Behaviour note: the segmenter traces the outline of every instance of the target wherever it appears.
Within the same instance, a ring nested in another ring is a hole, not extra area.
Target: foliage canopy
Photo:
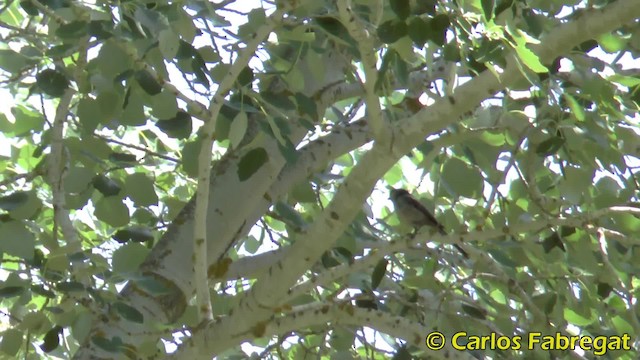
[[[640,50],[640,3],[636,0],[517,0],[263,1],[109,1],[27,0],[6,2],[0,10],[0,90],[6,104],[0,116],[2,138],[0,216],[2,331],[0,352],[12,358],[245,358],[253,352],[261,358],[445,357],[548,358],[549,352],[527,342],[527,333],[630,337],[630,350],[607,349],[608,358],[635,359],[640,335],[638,240],[638,168],[640,80],[636,59]],[[399,222],[386,198],[390,187],[405,187],[426,202],[451,235],[434,235],[424,228],[413,237]],[[474,349],[470,338],[458,341],[467,350],[453,349],[450,336],[459,331],[480,335],[523,336],[522,349]],[[442,350],[428,349],[424,337],[436,330],[448,338]],[[552,350],[556,358],[591,358],[592,350]],[[461,243],[471,258],[461,258],[452,245]]]

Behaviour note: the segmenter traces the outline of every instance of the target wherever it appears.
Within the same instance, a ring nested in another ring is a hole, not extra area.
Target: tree
[[[640,225],[636,180],[640,75],[631,64],[640,49],[640,3],[636,0],[577,0],[279,1],[252,4],[229,1],[72,2],[64,0],[8,1],[0,11],[3,96],[14,99],[0,121],[7,155],[2,159],[0,243],[4,279],[0,288],[5,319],[0,350],[8,356],[80,358],[244,358],[250,355],[272,358],[431,357],[441,358],[586,357],[606,353],[612,358],[636,358],[639,324],[636,232]],[[387,198],[390,187],[405,187],[431,206],[449,234],[437,234],[427,227],[414,232],[399,223]],[[582,348],[544,348],[545,336],[585,336],[596,341]],[[472,335],[495,335],[484,349]],[[443,349],[435,350],[440,340],[426,336],[435,332],[445,335]],[[451,248],[454,243],[465,248],[468,260]]]

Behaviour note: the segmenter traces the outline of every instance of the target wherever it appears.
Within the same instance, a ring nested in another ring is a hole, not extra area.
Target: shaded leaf
[[[117,312],[125,319],[132,322],[139,323],[143,323],[144,319],[143,314],[135,308],[126,304],[122,302],[115,302],[113,305]]]
[[[7,286],[0,288],[0,298],[9,298],[21,295],[24,292],[25,288],[21,286]]]
[[[390,0],[390,5],[392,10],[398,17],[399,18],[403,20],[407,18],[410,14],[411,13],[410,2],[409,0]]]
[[[153,240],[154,238],[153,233],[148,228],[144,227],[137,226],[119,230],[112,236],[114,240],[120,243],[125,243],[131,241],[140,243]]]
[[[49,330],[45,335],[43,339],[44,341],[40,347],[46,354],[56,349],[59,345],[60,340],[60,336],[59,336],[62,332],[63,328],[59,326],[55,326]]]
[[[381,259],[376,265],[372,273],[371,280],[372,291],[373,290],[377,289],[385,275],[387,266],[389,261],[385,259]]]
[[[408,34],[408,28],[407,24],[403,21],[396,19],[393,20],[389,20],[381,24],[380,25],[377,30],[377,34],[380,40],[384,43],[393,43]]]
[[[22,206],[27,202],[29,197],[27,192],[21,191],[17,191],[12,194],[0,197],[0,209],[10,211]]]
[[[261,147],[250,150],[250,151],[245,154],[239,162],[237,171],[238,175],[240,181],[244,181],[248,179],[264,165],[268,161],[269,157],[265,149]]]
[[[565,143],[565,139],[557,136],[553,136],[545,140],[538,144],[535,151],[540,156],[544,157],[552,155],[556,153]]]
[[[162,90],[162,86],[160,85],[152,74],[145,70],[138,70],[134,75],[134,77],[140,86],[146,93],[150,95],[154,95],[159,94]]]
[[[159,120],[156,122],[156,126],[159,128],[169,136],[175,138],[182,139],[186,139],[191,135],[192,129],[192,119],[190,115],[186,112],[182,111],[178,111],[174,117],[169,119]]]
[[[113,180],[109,178],[104,175],[98,175],[93,179],[92,183],[95,189],[96,189],[106,197],[111,196],[117,195],[121,189],[119,185]]]
[[[36,75],[36,81],[39,88],[46,94],[53,97],[61,97],[69,86],[69,82],[64,74],[56,70],[52,69],[45,69]]]

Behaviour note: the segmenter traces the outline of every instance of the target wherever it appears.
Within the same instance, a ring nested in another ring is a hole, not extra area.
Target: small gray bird
[[[440,234],[446,235],[447,234],[444,228],[428,210],[405,189],[391,189],[391,193],[390,197],[394,204],[396,213],[401,223],[411,225],[416,231],[423,226],[436,227]],[[466,259],[469,255],[459,246],[455,244],[454,245]]]

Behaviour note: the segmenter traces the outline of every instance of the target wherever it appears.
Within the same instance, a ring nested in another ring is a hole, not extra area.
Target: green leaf
[[[117,274],[133,273],[136,272],[139,266],[147,256],[150,250],[143,245],[139,243],[130,242],[122,246],[115,251],[114,252],[112,261],[113,265],[113,272]]]
[[[548,72],[548,68],[541,63],[537,55],[530,50],[526,47],[525,43],[520,43],[515,49],[519,59],[521,59],[525,66],[537,73],[544,73]]]
[[[114,197],[106,197],[97,201],[95,205],[94,215],[100,220],[114,227],[121,227],[127,225],[130,219],[129,212],[127,207],[120,198]]]
[[[106,117],[102,111],[98,102],[94,99],[88,97],[84,97],[78,102],[77,109],[77,114],[80,120],[80,124],[82,125],[82,129],[87,133],[92,133],[97,127],[101,123],[106,122]]]
[[[563,95],[569,106],[571,110],[571,114],[579,121],[584,121],[586,117],[585,116],[584,108],[577,101],[574,97],[569,94],[565,92]]]
[[[127,153],[112,152],[109,156],[109,160],[110,160],[116,163],[120,163],[125,165],[129,164],[133,164],[137,163],[137,158],[135,155]]]
[[[495,7],[495,0],[481,0],[481,4],[483,12],[483,14],[486,20],[491,20],[493,16],[493,12]]]
[[[186,112],[182,111],[178,111],[175,116],[169,119],[159,120],[156,122],[156,126],[169,136],[173,138],[182,139],[186,139],[191,135],[192,129],[192,119],[190,115]]]
[[[536,154],[543,157],[549,156],[554,154],[565,144],[565,139],[561,137],[557,136],[553,136],[541,142],[536,148]]]
[[[564,319],[571,324],[572,324],[579,327],[583,326],[587,326],[593,323],[595,319],[591,318],[586,318],[569,308],[565,308],[564,311]]]
[[[37,132],[43,130],[44,118],[40,113],[21,105],[17,105],[10,110],[16,121],[12,124],[8,122],[2,125],[8,125],[8,129],[3,127],[3,132],[20,137],[28,134],[32,132]]]
[[[393,20],[389,20],[381,24],[380,25],[377,30],[377,34],[380,40],[384,43],[390,44],[395,42],[406,35],[407,35],[408,31],[408,27],[406,23],[401,20],[395,19]]]
[[[21,295],[23,293],[24,293],[25,288],[21,286],[6,286],[1,288],[0,289],[0,298],[9,298]]]
[[[118,301],[113,304],[116,311],[125,319],[132,322],[139,323],[143,323],[144,319],[143,314],[135,308],[126,304],[122,302]]]
[[[376,265],[372,273],[371,280],[371,284],[372,290],[373,290],[377,289],[385,275],[387,266],[389,261],[385,259],[381,259]]]
[[[251,84],[252,83],[254,79],[254,75],[252,70],[249,66],[245,66],[241,71],[237,77],[237,81],[241,88]]]
[[[145,70],[139,70],[135,73],[134,77],[140,86],[147,94],[151,95],[155,95],[159,94],[162,90],[162,86],[157,82],[155,78],[152,74]]]
[[[145,27],[149,30],[152,36],[157,36],[161,31],[169,28],[169,22],[166,16],[159,12],[154,10],[148,9],[145,7],[138,7],[134,14],[135,20]]]
[[[55,326],[49,330],[44,336],[43,343],[40,347],[46,354],[54,350],[59,346],[60,340],[60,336],[59,336],[62,332],[63,328],[59,326]]]
[[[444,14],[437,14],[429,23],[431,29],[428,33],[429,35],[429,39],[439,46],[443,46],[446,42],[446,34],[450,25],[450,21],[448,16]]]
[[[53,97],[61,97],[69,86],[69,82],[64,74],[56,70],[52,69],[45,69],[36,75],[36,82],[39,88],[46,94]]]
[[[198,138],[188,142],[183,146],[181,154],[181,167],[189,177],[196,178],[198,175],[198,159],[201,146],[202,138]],[[221,122],[222,118],[217,122]]]
[[[150,241],[154,239],[153,233],[146,227],[137,226],[125,229],[119,230],[113,235],[113,239],[120,243],[135,242],[141,243],[143,242]]]
[[[237,173],[240,181],[244,181],[248,179],[256,172],[267,162],[269,158],[268,154],[264,148],[260,147],[251,150],[244,155],[238,164],[238,168]]]
[[[410,38],[418,47],[422,48],[429,39],[430,38],[429,34],[431,30],[430,23],[426,20],[420,17],[414,17],[409,21],[408,28],[408,34]]]
[[[133,173],[135,174],[128,175],[125,181],[125,187],[127,194],[134,202],[138,206],[145,206],[156,205],[158,202],[158,197],[155,191],[153,181],[147,177],[144,173]]]
[[[477,307],[464,304],[462,304],[461,307],[463,311],[472,317],[479,319],[484,320],[486,319],[486,315],[484,311]]]
[[[248,117],[245,111],[240,111],[233,120],[230,127],[228,138],[232,147],[233,148],[237,148],[240,144],[245,134],[248,124]]]
[[[85,167],[73,166],[69,171],[64,183],[64,188],[67,193],[76,194],[85,191],[90,185],[94,177],[94,171],[91,170]]]
[[[403,20],[410,16],[410,12],[411,14],[410,1],[408,0],[390,0],[390,5],[392,10],[398,17],[399,18]]]
[[[76,20],[78,21],[74,21],[60,25],[55,32],[55,35],[63,39],[78,39],[83,36],[87,35],[88,27],[88,23],[84,21],[80,21]]]
[[[106,197],[117,195],[121,189],[119,185],[113,180],[109,178],[104,175],[100,174],[93,179],[92,183],[95,189],[96,189]]]
[[[102,336],[96,335],[91,338],[92,343],[101,349],[112,353],[116,353],[121,351],[122,341],[119,337],[113,337],[112,339],[108,339]]]
[[[159,49],[161,53],[166,60],[171,60],[175,58],[178,52],[180,45],[180,40],[178,36],[170,29],[165,29],[160,31],[158,39],[159,41]]]
[[[8,222],[0,223],[0,250],[8,254],[24,259],[30,260],[33,258],[35,246],[35,237],[33,233],[29,231],[21,221],[10,221]]]
[[[16,52],[10,49],[0,49],[0,68],[10,73],[17,73],[29,66],[33,65],[36,61],[31,59],[24,55]]]
[[[114,116],[118,115],[122,108],[123,102],[121,95],[114,91],[111,90],[107,91],[103,91],[99,93],[96,99],[99,108],[101,113],[103,114],[103,118],[107,120],[111,120]]]
[[[34,5],[32,1],[26,0],[20,1],[20,6],[28,15],[33,16],[37,16],[39,15],[39,11],[36,5]]]
[[[441,178],[443,184],[450,193],[457,196],[463,196],[469,198],[475,198],[482,195],[484,183],[483,178],[478,169],[456,158],[452,158],[444,164]]]
[[[176,97],[175,95],[168,92],[162,92],[152,97],[151,101],[152,111],[152,115],[159,119],[164,119],[171,118],[177,116],[179,109]]]
[[[84,285],[82,283],[75,281],[68,281],[66,282],[61,282],[56,285],[56,289],[59,291],[64,292],[83,292],[86,290]]]
[[[28,197],[28,192],[22,191],[17,191],[12,194],[0,197],[0,209],[10,211],[22,206],[27,203]]]
[[[22,346],[23,340],[23,333],[16,329],[8,329],[2,333],[2,341],[0,344],[0,350],[11,357],[15,358],[19,351]]]

